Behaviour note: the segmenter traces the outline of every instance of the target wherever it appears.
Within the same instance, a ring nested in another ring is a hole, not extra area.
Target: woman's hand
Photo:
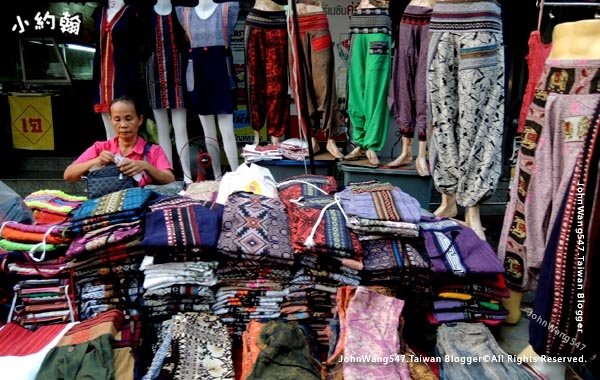
[[[110,164],[114,162],[114,155],[111,151],[103,150],[97,158],[98,160],[98,164],[105,166]]]
[[[141,160],[135,160],[125,159],[119,166],[121,172],[126,175],[133,176],[147,169],[149,164],[145,161]]]

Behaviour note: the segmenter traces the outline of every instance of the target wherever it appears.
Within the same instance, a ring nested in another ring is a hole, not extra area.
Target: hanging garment
[[[512,289],[527,290],[535,288],[537,272],[540,267],[543,257],[530,255],[525,248],[525,244],[528,237],[526,206],[525,202],[528,194],[532,176],[536,170],[536,153],[542,131],[547,125],[547,119],[545,113],[549,94],[576,95],[596,94],[600,93],[600,60],[586,60],[582,61],[562,60],[548,60],[536,89],[534,98],[530,107],[518,158],[514,183],[511,190],[498,247],[498,257],[503,261],[506,272],[506,279]]]
[[[327,17],[324,11],[298,15],[298,22],[301,54],[295,49],[296,37],[295,29],[291,29],[289,54],[291,86],[293,91],[297,109],[307,109],[308,121],[298,116],[303,129],[312,128],[312,135],[316,136],[321,128],[327,138],[333,138],[339,134],[339,127],[340,117],[335,84],[336,79],[334,63],[333,47]],[[305,97],[301,99],[299,93],[297,79],[301,74],[303,80]],[[323,125],[320,129],[321,120]]]
[[[529,50],[527,55],[525,58],[527,62],[528,78],[523,98],[523,100],[519,116],[517,133],[523,134],[528,114],[528,112],[535,95],[535,90],[537,86],[544,69],[544,65],[552,47],[551,43],[545,44],[542,42],[540,32],[537,30],[531,32],[528,42]]]
[[[466,207],[475,206],[495,191],[501,170],[501,154],[504,119],[504,50],[502,36],[502,23],[499,5],[495,1],[441,0],[434,5],[430,26],[431,37],[429,47],[428,85],[433,129],[430,156],[432,164],[432,176],[437,190],[444,194],[455,194],[458,205]]]
[[[568,188],[560,200],[560,208],[557,207],[557,216],[550,226],[548,242],[541,269],[539,284],[533,311],[537,317],[531,318],[530,329],[530,341],[535,351],[541,354],[552,356],[579,356],[585,352],[589,354],[593,352],[583,344],[581,339],[591,332],[583,329],[583,322],[588,320],[583,318],[585,303],[591,302],[587,297],[589,291],[585,285],[594,274],[589,262],[594,260],[594,251],[590,250],[590,238],[594,234],[587,236],[586,226],[590,225],[593,203],[591,195],[595,195],[595,187],[600,150],[598,146],[600,135],[600,105],[596,109],[585,127],[586,135],[581,143],[574,167],[568,181]],[[574,122],[569,136],[577,138],[580,129]],[[536,163],[542,146],[541,137],[536,156]],[[581,96],[569,96],[575,103]],[[564,128],[564,121],[558,125]],[[547,100],[551,103],[551,95]]]
[[[94,56],[94,82],[97,86],[97,91],[94,100],[94,109],[96,113],[108,113],[111,101],[116,98],[125,95],[134,99],[139,106],[145,103],[146,96],[143,92],[142,81],[139,74],[140,48],[141,37],[138,33],[141,29],[138,24],[137,11],[133,6],[124,5],[108,22],[107,18],[107,7],[97,7],[93,15],[96,33],[95,40],[98,47]]]
[[[232,114],[234,109],[234,95],[233,91],[236,81],[233,69],[228,63],[231,52],[228,47],[237,21],[239,6],[238,2],[220,3],[211,15],[204,20],[199,17],[194,8],[186,7],[176,7],[177,16],[187,35],[191,49],[186,71],[186,86],[192,104],[197,114],[207,115]]]
[[[264,11],[256,9],[251,9],[246,19],[244,34],[245,48],[246,75],[248,94],[248,108],[252,128],[256,131],[260,131],[266,122],[268,135],[281,138],[285,133],[290,121],[290,107],[287,93],[288,89],[288,64],[287,59],[288,41],[285,11]]]
[[[525,208],[527,238],[524,243],[527,256],[535,259],[538,263],[538,268],[543,257],[548,237],[548,230],[554,223],[563,199],[572,185],[571,178],[580,154],[592,125],[595,111],[600,101],[600,93],[587,95],[570,95],[548,94],[545,110],[545,124],[541,130],[539,137],[535,155],[535,167],[532,171],[527,194],[524,204]]]
[[[426,83],[427,73],[427,57],[429,41],[429,25],[432,9],[425,7],[408,5],[401,18],[396,48],[394,53],[392,73],[392,82],[390,86],[390,93],[392,105],[391,110],[392,114],[399,126],[402,136],[413,139],[416,127],[419,141],[426,141],[427,117]]]
[[[387,9],[375,8],[357,9],[350,20],[350,29],[351,39],[350,43],[348,85],[348,112],[352,126],[352,140],[363,149],[370,149],[374,151],[381,151],[386,141],[390,114],[387,102],[387,97],[391,71],[391,20]]]
[[[182,28],[175,18],[174,12],[167,15],[160,15],[153,11],[149,17],[151,37],[151,54],[146,64],[146,81],[151,109],[184,109],[183,90],[183,65],[181,56],[184,38]]]

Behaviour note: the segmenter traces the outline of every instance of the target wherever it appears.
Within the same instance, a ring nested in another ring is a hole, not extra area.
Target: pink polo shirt
[[[97,157],[105,150],[109,151],[115,154],[120,153],[118,141],[118,136],[108,141],[97,141],[77,158],[73,163],[80,163],[88,161]],[[160,170],[173,169],[160,145],[152,144],[147,156],[145,160]],[[137,140],[131,152],[124,157],[134,160],[144,160],[144,150],[146,142],[143,138],[138,136]],[[140,186],[144,186],[153,182],[152,178],[148,174],[144,172],[143,177],[139,184]]]

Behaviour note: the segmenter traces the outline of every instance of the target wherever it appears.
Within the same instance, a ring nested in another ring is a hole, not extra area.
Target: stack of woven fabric
[[[281,198],[286,204],[290,224],[292,245],[294,250],[296,266],[285,301],[281,306],[281,313],[289,320],[293,320],[310,327],[323,352],[328,344],[328,337],[326,330],[330,320],[333,316],[332,310],[335,305],[335,296],[337,287],[343,285],[358,285],[360,281],[359,273],[362,268],[362,247],[356,235],[346,227],[346,220],[339,203],[331,194],[337,190],[335,179],[321,176],[298,176],[285,180],[279,184]]]
[[[139,269],[143,256],[143,249],[140,244],[143,234],[143,226],[141,222],[149,204],[156,196],[152,191],[141,188],[131,188],[86,201],[73,213],[71,227],[78,235],[69,248],[68,255],[73,271],[73,279],[76,290],[80,319],[86,320],[106,311],[118,310],[124,313],[125,324],[128,328],[123,331],[129,336],[123,337],[135,347],[141,343],[141,304],[143,276]]]
[[[210,306],[215,302],[212,286],[216,285],[217,279],[215,271],[218,263],[212,259],[219,234],[222,217],[222,205],[181,196],[172,196],[160,199],[150,206],[150,212],[146,214],[146,228],[142,244],[147,253],[141,268],[144,272],[144,285],[145,292],[143,300],[145,315],[154,330],[159,329],[162,322],[169,319],[178,312],[198,312],[210,310]]]
[[[280,318],[280,305],[286,293],[285,289],[291,277],[291,270],[294,260],[290,239],[289,223],[284,204],[280,199],[244,192],[234,192],[228,196],[224,207],[223,222],[217,248],[221,256],[221,265],[217,271],[218,279],[217,301],[213,308],[213,312],[221,317],[232,333],[239,335],[244,331],[247,323],[252,320],[268,320]]]
[[[15,294],[14,298],[15,304],[9,319],[10,321],[18,323],[27,328],[35,329],[42,325],[57,324],[61,324],[75,321],[76,317],[73,297],[73,293],[69,288],[69,279],[28,279],[20,281],[15,285],[14,290]]]
[[[423,218],[420,225],[422,229],[421,233],[429,260],[431,270],[437,277],[436,299],[433,304],[433,310],[428,315],[428,320],[434,324],[461,321],[478,321],[491,325],[497,325],[505,319],[507,312],[501,304],[501,300],[509,295],[503,275],[504,269],[489,244],[485,241],[481,240],[473,230],[449,219]]]
[[[59,190],[40,190],[26,196],[24,199],[25,204],[33,211],[34,218],[37,224],[53,224],[66,222],[71,212],[78,208],[87,198],[86,197],[70,195]]]

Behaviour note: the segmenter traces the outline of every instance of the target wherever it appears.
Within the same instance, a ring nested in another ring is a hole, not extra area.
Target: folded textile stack
[[[219,288],[216,294],[217,301],[212,310],[239,336],[244,329],[247,322],[254,319],[268,320],[277,318],[281,315],[279,310],[284,294],[283,290],[289,281],[294,258],[291,244],[288,218],[283,202],[279,199],[243,192],[234,192],[228,197],[224,207],[223,222],[217,248],[219,253],[224,256],[223,264],[218,270]]]
[[[139,317],[140,310],[139,303],[143,291],[142,286],[142,276],[139,269],[144,253],[141,243],[142,233],[142,224],[140,220],[118,223],[90,231],[74,239],[67,252],[78,297],[78,306],[81,320],[85,320],[94,316],[101,312],[113,309],[127,311],[128,315]]]
[[[147,254],[141,268],[144,273],[144,293],[143,302],[145,318],[154,330],[159,329],[164,320],[168,320],[177,312],[200,312],[210,310],[210,306],[215,302],[214,291],[210,288],[217,283],[216,268],[218,263],[212,259],[219,235],[223,210],[223,206],[212,202],[181,196],[173,196],[160,199],[150,206],[150,212],[146,214],[144,238],[142,244]],[[157,336],[151,336],[151,341],[155,340]]]
[[[144,273],[144,281],[143,286],[145,290],[143,298],[144,310],[149,318],[156,320],[168,319],[177,312],[199,311],[208,311],[215,301],[213,291],[209,288],[216,284],[217,280],[215,272],[217,262],[206,262],[202,261],[190,262],[178,262],[155,264],[153,256],[145,256],[140,268]]]
[[[75,310],[75,306],[72,288],[69,287],[70,283],[69,279],[26,279],[18,282],[14,288],[14,307],[9,316],[9,321],[17,323],[27,328],[34,329],[44,325],[55,324],[63,324],[69,322],[74,322],[77,318]]]
[[[105,195],[99,198],[92,199],[85,202],[78,208],[74,212],[71,219],[70,229],[76,233],[87,232],[117,223],[123,223],[139,220],[143,217],[149,202],[157,195],[150,190],[139,188],[132,188]]]
[[[280,160],[283,158],[280,150],[278,146],[274,145],[269,145],[265,146],[255,145],[246,144],[242,149],[242,153],[241,155],[244,159],[246,163],[250,163],[265,160]]]
[[[444,280],[437,290],[437,298],[433,303],[433,311],[428,314],[428,319],[433,325],[448,322],[481,322],[490,326],[496,326],[502,323],[509,312],[502,305],[502,299],[510,296],[502,273],[495,275],[474,275],[467,278],[452,277]]]
[[[0,249],[7,252],[0,255],[4,258],[2,271],[25,276],[60,276],[65,274],[67,267],[65,259],[65,252],[72,239],[68,234],[68,224],[40,225],[30,225],[9,221],[0,226]]]
[[[428,320],[434,324],[446,322],[465,321],[480,321],[490,325],[497,325],[505,319],[507,312],[501,305],[501,299],[509,295],[503,275],[504,269],[493,250],[486,241],[481,240],[473,230],[449,219],[428,218],[424,217],[421,223],[421,232],[432,272],[437,275],[436,296],[432,312],[428,314]]]
[[[419,232],[418,224],[421,216],[419,202],[411,196],[405,193],[399,188],[388,183],[381,183],[377,181],[369,181],[349,185],[342,191],[337,194],[345,213],[348,217],[348,227],[361,235],[360,240],[370,240],[395,237],[419,237]]]
[[[286,158],[298,161],[302,161],[309,156],[308,144],[304,141],[297,138],[291,138],[293,139],[288,139],[280,143],[279,146],[281,154]]]
[[[88,198],[81,196],[76,196],[70,195],[59,190],[40,190],[27,195],[24,199],[25,204],[33,211],[34,218],[37,224],[53,224],[66,222],[70,214],[82,204]]]
[[[338,201],[328,194],[336,190],[335,180],[329,177],[313,176],[298,176],[279,183],[281,199],[288,205],[287,210],[290,221],[292,242],[296,258],[296,266],[293,278],[290,282],[289,293],[281,307],[281,312],[287,319],[296,321],[310,327],[323,352],[328,343],[327,328],[330,320],[333,316],[332,309],[335,305],[336,288],[341,285],[358,285],[360,281],[359,271],[363,269],[362,258],[362,247],[356,235],[346,227],[346,220]]]
[[[211,310],[221,318],[222,322],[227,325],[231,334],[240,336],[250,320],[271,320],[280,318],[280,306],[287,292],[286,288],[291,276],[291,269],[280,266],[252,262],[247,261],[228,261],[217,269],[218,281],[218,289],[215,294],[216,301]]]

